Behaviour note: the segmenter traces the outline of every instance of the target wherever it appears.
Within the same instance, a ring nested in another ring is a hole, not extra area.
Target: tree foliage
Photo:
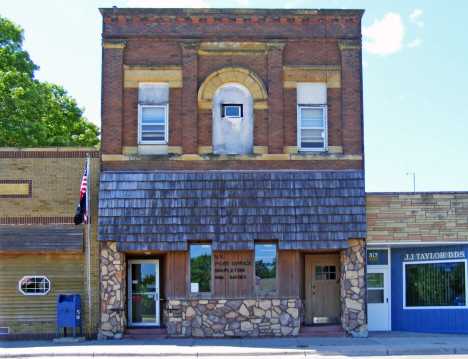
[[[34,78],[34,73],[39,67],[31,61],[27,52],[22,49],[24,38],[24,33],[22,28],[5,18],[0,17],[0,146],[17,147],[72,146],[94,146],[99,144],[99,128],[83,117],[83,109],[79,108],[75,100],[67,94],[63,87],[53,84],[39,81]]]

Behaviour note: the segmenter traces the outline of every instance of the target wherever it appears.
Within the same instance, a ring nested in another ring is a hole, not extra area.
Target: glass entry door
[[[390,325],[390,304],[389,300],[390,288],[388,269],[367,268],[367,290],[368,312],[368,327],[369,331],[386,331],[391,330]]]
[[[129,295],[128,299],[129,303],[128,309],[129,315],[129,326],[160,326],[159,303],[160,298],[159,291],[159,260],[129,260],[129,281],[128,285],[129,291]]]

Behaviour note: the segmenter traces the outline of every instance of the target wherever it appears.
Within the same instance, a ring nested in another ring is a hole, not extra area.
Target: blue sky
[[[251,8],[306,8],[365,9],[363,20],[363,54],[366,191],[413,192],[413,177],[405,173],[416,173],[416,191],[468,191],[468,112],[465,106],[468,96],[468,47],[466,17],[468,10],[468,0],[453,0],[443,3],[433,0],[416,1],[378,0],[279,1],[227,0],[220,1],[206,0],[78,0],[22,0],[18,1],[0,0],[0,15],[24,27],[26,39],[24,46],[34,62],[42,68],[35,73],[38,79],[63,85],[85,110],[85,116],[100,126],[101,18],[98,7],[164,7],[169,4],[174,7]]]

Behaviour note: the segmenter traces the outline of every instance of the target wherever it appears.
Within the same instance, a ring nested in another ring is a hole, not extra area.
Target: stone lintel
[[[196,39],[184,39],[180,41],[181,47],[184,49],[198,49],[200,45],[200,40]]]
[[[126,45],[126,41],[122,39],[103,39],[102,42],[102,47],[105,49],[124,49]]]
[[[361,40],[340,40],[339,39],[338,44],[340,51],[347,50],[361,50]]]

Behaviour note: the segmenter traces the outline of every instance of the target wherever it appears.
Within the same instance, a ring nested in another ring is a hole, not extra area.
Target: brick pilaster
[[[123,51],[126,44],[125,40],[108,40],[104,39],[102,43],[103,50],[102,59],[102,86],[101,107],[102,135],[101,146],[103,154],[120,154],[122,151],[122,129],[123,107]]]
[[[266,44],[268,51],[268,153],[277,154],[283,153],[283,50],[285,43],[283,42],[274,41]]]
[[[197,133],[197,106],[198,108],[197,91],[198,51],[199,40],[182,40],[181,43],[183,54],[183,68],[182,72],[183,78],[183,84],[182,95],[183,99],[182,132],[182,150],[184,154],[194,154],[198,152]]]
[[[352,153],[354,154],[363,153],[363,111],[362,94],[361,49],[361,44],[360,40],[343,40],[338,43],[341,53],[342,79],[342,104],[343,126],[343,153],[348,154]]]

